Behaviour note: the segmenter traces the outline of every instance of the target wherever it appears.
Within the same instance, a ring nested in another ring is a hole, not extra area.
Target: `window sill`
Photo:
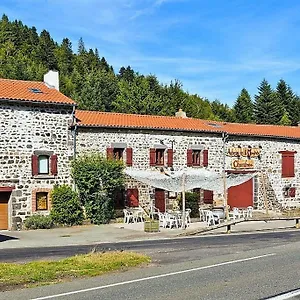
[[[54,175],[40,174],[42,175],[36,175],[32,177],[35,179],[53,179],[56,177]]]

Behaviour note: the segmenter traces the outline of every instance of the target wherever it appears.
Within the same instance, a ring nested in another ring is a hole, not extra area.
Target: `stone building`
[[[13,229],[29,215],[37,211],[41,213],[48,213],[51,205],[49,194],[54,184],[70,183],[70,174],[69,161],[73,154],[73,141],[70,129],[73,120],[76,103],[58,91],[58,75],[54,72],[49,72],[45,77],[45,82],[23,81],[0,79],[0,229]]]
[[[228,189],[228,203],[232,206],[245,207],[252,204],[256,209],[281,209],[287,202],[300,204],[299,196],[300,186],[300,127],[226,123],[188,118],[181,110],[173,117],[124,114],[75,110],[76,103],[58,91],[58,73],[50,72],[45,75],[44,82],[23,81],[0,79],[0,229],[13,229],[28,216],[34,213],[48,214],[51,207],[50,191],[55,184],[71,184],[70,171],[70,161],[74,156],[74,151],[78,154],[90,151],[98,151],[109,157],[123,160],[127,169],[167,171],[194,168],[203,168],[220,173],[225,169],[227,173],[255,173],[254,177],[245,183]],[[116,207],[143,205],[153,203],[162,211],[171,207],[176,194],[148,186],[128,177],[124,191],[116,196]],[[216,196],[210,190],[197,190],[199,194],[199,203],[211,203]]]
[[[256,173],[252,179],[238,186],[229,188],[228,193],[228,202],[229,206],[246,207],[250,205],[257,209],[263,209],[267,206],[271,209],[281,209],[286,202],[299,202],[300,174],[300,127],[228,123],[186,118],[185,113],[180,112],[174,117],[124,114],[84,111],[76,110],[76,117],[78,121],[77,128],[77,149],[79,153],[92,150],[123,159],[127,168],[143,170],[161,170],[197,168],[203,168],[220,173],[225,169],[227,173]],[[121,202],[126,205],[134,205],[153,203],[162,211],[171,207],[176,194],[151,187],[129,178],[126,183],[125,195]],[[199,199],[200,203],[212,203],[213,199],[218,196],[207,190],[201,190]]]

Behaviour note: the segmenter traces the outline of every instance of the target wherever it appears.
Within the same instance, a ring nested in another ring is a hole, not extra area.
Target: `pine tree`
[[[300,120],[299,115],[300,113],[297,98],[294,93],[290,86],[287,85],[285,81],[282,79],[277,83],[276,93],[279,100],[283,106],[289,117],[289,119],[292,125],[297,126],[297,125]]]
[[[237,122],[242,123],[251,123],[254,121],[253,112],[253,104],[251,100],[251,96],[245,88],[243,88],[234,105],[234,111],[235,117]]]
[[[258,93],[255,97],[254,108],[255,121],[259,124],[279,124],[280,121],[283,115],[283,107],[278,98],[276,93],[272,89],[270,85],[264,78],[263,80],[258,88]]]
[[[279,123],[279,125],[288,126],[290,126],[291,125],[291,121],[289,117],[289,114],[285,111]]]

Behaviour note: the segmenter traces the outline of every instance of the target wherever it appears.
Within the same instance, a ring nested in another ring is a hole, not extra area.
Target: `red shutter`
[[[132,148],[126,148],[126,162],[127,166],[132,166],[132,156],[133,152]]]
[[[136,189],[127,189],[127,205],[130,207],[135,207],[139,206],[138,194],[138,189],[134,188]]]
[[[282,177],[293,177],[295,176],[294,169],[294,153],[282,153]]]
[[[187,152],[187,166],[190,167],[191,167],[193,163],[193,159],[192,154],[193,156],[193,151],[192,149],[188,149]]]
[[[206,167],[208,166],[208,150],[203,150],[203,166]]]
[[[107,151],[107,159],[113,159],[113,148],[108,148],[106,149]]]
[[[51,170],[51,174],[55,176],[58,174],[57,161],[57,155],[51,155],[50,160]]]
[[[170,167],[174,166],[173,165],[173,149],[168,149],[168,153],[167,151],[168,157],[167,166]]]
[[[36,155],[32,155],[31,163],[32,165],[32,176],[38,175],[38,156]]]
[[[291,187],[289,190],[289,197],[295,197],[296,193],[296,188],[295,187]]]
[[[151,148],[150,151],[150,166],[155,166],[156,164],[156,150],[155,148]]]
[[[207,190],[203,190],[203,202],[206,204],[213,204],[213,191]]]

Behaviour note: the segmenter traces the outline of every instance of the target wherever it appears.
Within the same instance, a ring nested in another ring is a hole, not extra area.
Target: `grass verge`
[[[134,267],[145,263],[149,263],[150,259],[148,256],[131,252],[113,252],[99,253],[95,252],[84,255],[79,255],[57,261],[36,261],[23,264],[11,263],[0,263],[0,290],[5,290],[22,287],[26,287],[49,284],[65,281],[75,278],[90,277],[113,271],[126,269],[130,267]]]

